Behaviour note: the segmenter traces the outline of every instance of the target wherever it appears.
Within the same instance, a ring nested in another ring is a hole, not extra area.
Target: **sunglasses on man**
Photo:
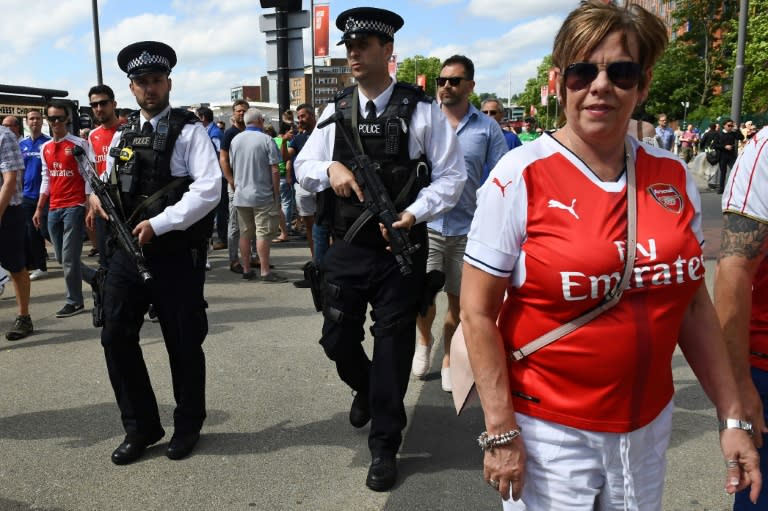
[[[111,103],[113,101],[108,99],[104,99],[104,100],[90,102],[90,104],[91,108],[104,107]]]
[[[614,85],[624,90],[628,90],[637,86],[640,80],[642,71],[640,64],[629,61],[623,61],[606,64],[598,64],[586,62],[579,62],[571,64],[565,69],[564,76],[565,85],[568,89],[576,91],[581,90],[589,86],[597,77],[601,68],[605,69],[609,79]]]
[[[53,115],[51,116],[47,116],[47,120],[52,123],[60,122],[64,122],[67,120],[67,116],[59,116]]]
[[[444,87],[448,83],[453,87],[457,87],[462,81],[467,79],[463,77],[436,77],[436,83],[438,87]]]

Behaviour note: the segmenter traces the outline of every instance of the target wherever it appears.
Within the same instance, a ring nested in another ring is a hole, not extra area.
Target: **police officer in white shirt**
[[[343,31],[349,66],[358,85],[343,90],[325,110],[318,125],[294,163],[300,186],[311,192],[318,192],[318,221],[330,227],[335,240],[320,265],[324,284],[324,323],[321,342],[327,356],[335,362],[341,379],[356,392],[349,415],[352,426],[360,428],[372,420],[368,444],[373,458],[365,484],[374,491],[387,491],[395,484],[397,476],[395,456],[401,444],[406,418],[403,402],[408,383],[415,342],[416,316],[424,286],[427,242],[425,223],[456,205],[467,176],[455,133],[432,98],[413,85],[395,82],[388,73],[388,63],[393,51],[393,35],[403,24],[402,18],[393,12],[375,8],[355,8],[342,13],[335,24]],[[380,176],[400,216],[394,227],[406,230],[412,243],[421,246],[412,256],[411,273],[404,276],[382,233],[375,215],[364,222],[358,221],[365,213],[364,194],[351,171],[353,152],[334,125],[319,128],[334,112],[342,112],[344,124],[368,157],[380,165]],[[372,309],[373,359],[368,358],[362,346],[366,308],[369,303]]]
[[[129,86],[141,109],[116,134],[111,145],[105,177],[127,224],[142,247],[152,278],[148,283],[143,282],[127,252],[112,238],[108,244],[108,268],[104,284],[102,344],[105,352],[108,371],[120,411],[126,437],[112,454],[111,460],[120,466],[138,460],[146,448],[164,436],[157,404],[139,344],[139,334],[149,303],[153,304],[159,319],[169,357],[176,407],[174,411],[174,433],[166,452],[168,458],[176,460],[187,456],[195,447],[205,416],[205,361],[202,345],[208,330],[203,289],[206,255],[206,240],[212,229],[213,210],[220,200],[221,173],[215,151],[205,130],[193,113],[169,107],[170,71],[176,63],[176,55],[172,47],[160,42],[144,41],[129,45],[118,54],[118,64],[130,80]],[[98,198],[91,194],[90,201],[96,212],[106,218]]]

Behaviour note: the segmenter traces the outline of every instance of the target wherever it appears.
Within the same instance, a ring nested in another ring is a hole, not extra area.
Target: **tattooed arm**
[[[768,224],[739,214],[725,211],[721,245],[715,277],[715,305],[736,377],[738,386],[742,390],[746,411],[756,430],[767,432],[762,412],[762,403],[751,379],[749,356],[749,324],[752,305],[752,283],[759,267],[766,255],[768,248]],[[762,435],[757,434],[753,437],[758,447],[762,444]]]

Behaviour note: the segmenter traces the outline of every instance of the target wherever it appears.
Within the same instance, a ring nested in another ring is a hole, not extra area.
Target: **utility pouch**
[[[316,311],[321,312],[323,309],[323,292],[322,277],[318,267],[317,267],[313,261],[309,261],[303,266],[304,278],[309,282],[313,301]]]

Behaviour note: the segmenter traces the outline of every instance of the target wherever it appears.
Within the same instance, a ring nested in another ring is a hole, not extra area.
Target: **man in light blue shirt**
[[[509,149],[498,122],[490,116],[482,113],[468,101],[474,89],[474,64],[466,56],[454,55],[442,63],[440,75],[437,79],[437,91],[442,111],[456,132],[465,162],[467,178],[463,191],[456,206],[428,224],[429,248],[427,271],[440,270],[446,274],[445,288],[448,298],[448,306],[443,327],[443,337],[445,341],[445,354],[442,361],[441,373],[443,390],[451,391],[449,365],[450,341],[459,321],[459,295],[464,251],[467,236],[476,207],[476,192],[482,183],[484,167],[492,168]],[[425,317],[419,316],[417,320],[418,335],[412,368],[413,375],[423,378],[428,371],[433,340],[431,329],[437,311],[433,304]]]
[[[668,122],[666,114],[661,113],[658,118],[658,125],[656,128],[656,137],[659,147],[667,150],[672,151],[675,139],[674,131],[668,126],[667,122]]]

